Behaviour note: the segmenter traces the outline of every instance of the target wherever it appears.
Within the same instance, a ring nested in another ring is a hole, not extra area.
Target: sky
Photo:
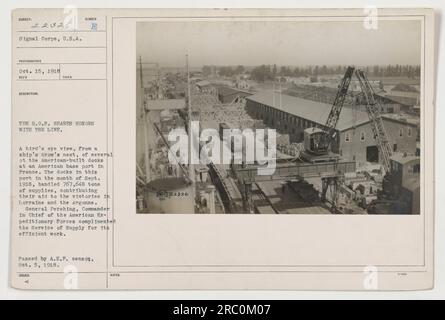
[[[359,66],[370,65],[405,64],[420,65],[421,50],[421,21],[406,20],[388,21],[379,20],[377,30],[365,29],[362,21],[252,21],[211,21],[137,22],[137,57],[141,56],[143,61],[156,61],[163,67],[183,67],[185,63],[185,54],[189,54],[190,67],[200,67],[204,65],[237,65],[254,66],[264,64],[271,64],[297,66],[312,65],[354,65]]]

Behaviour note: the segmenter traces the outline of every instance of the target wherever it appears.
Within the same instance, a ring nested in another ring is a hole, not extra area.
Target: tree
[[[320,66],[316,65],[314,70],[313,75],[318,76],[319,74],[319,67]]]
[[[238,65],[235,71],[237,75],[238,74],[241,74],[245,72],[245,70],[244,66],[240,65]]]
[[[380,76],[380,72],[378,64],[377,66],[376,64],[373,68],[373,75],[376,76]]]
[[[209,76],[211,74],[211,70],[212,71],[210,66],[204,65],[202,69],[202,70],[204,76]]]
[[[327,73],[328,75],[328,70],[326,65],[323,65],[321,69],[320,74],[326,75]]]
[[[266,80],[272,80],[273,78],[273,76],[269,66],[263,65],[256,67],[251,71],[251,79],[262,82]]]
[[[225,76],[229,77],[234,75],[235,72],[234,71],[232,68],[233,67],[228,66],[224,66],[219,68],[219,73],[221,76]]]

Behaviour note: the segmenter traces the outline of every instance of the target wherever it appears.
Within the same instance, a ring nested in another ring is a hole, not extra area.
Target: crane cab
[[[328,153],[328,146],[322,141],[326,141],[327,132],[319,128],[311,127],[313,128],[308,128],[304,130],[304,147],[305,151],[315,155],[323,155]]]
[[[304,130],[304,151],[302,154],[302,158],[312,163],[319,163],[333,161],[337,161],[340,156],[329,151],[329,144],[326,143],[328,134],[325,130],[318,128],[312,127],[314,128],[308,128]]]

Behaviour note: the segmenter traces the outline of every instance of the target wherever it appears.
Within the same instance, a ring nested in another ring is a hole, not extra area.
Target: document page
[[[12,12],[12,175],[11,286],[20,289],[191,289],[310,290],[425,290],[434,287],[433,259],[434,217],[434,150],[435,76],[434,11],[430,9],[178,9],[82,9],[68,6],[60,9],[17,9]]]

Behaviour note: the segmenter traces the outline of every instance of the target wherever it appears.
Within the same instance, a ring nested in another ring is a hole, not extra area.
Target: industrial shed
[[[278,133],[289,134],[291,142],[303,142],[304,130],[311,127],[323,127],[331,109],[330,104],[308,100],[283,94],[275,93],[271,91],[262,91],[246,98],[246,110],[253,118],[262,120],[267,126],[277,129]],[[376,162],[380,161],[378,148],[372,132],[371,123],[366,112],[361,108],[343,108],[337,127],[337,136],[332,145],[332,151],[338,153],[346,160],[359,162]],[[415,154],[416,150],[417,125],[400,118],[382,115],[384,125],[394,151]]]
[[[247,97],[252,95],[252,93],[245,91],[237,89],[224,86],[222,86],[217,88],[217,93],[218,99],[221,103],[226,104],[234,102],[241,102]]]

